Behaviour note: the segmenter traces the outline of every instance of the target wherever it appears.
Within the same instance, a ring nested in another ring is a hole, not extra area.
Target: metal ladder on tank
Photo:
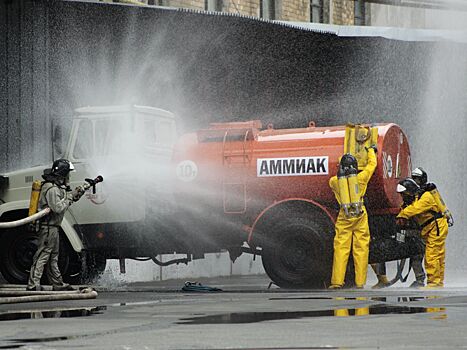
[[[244,131],[242,148],[239,152],[231,146],[233,141],[228,141],[229,132],[234,129],[227,129],[224,134],[223,141],[222,158],[223,156],[223,177],[222,181],[223,193],[223,205],[224,213],[229,214],[245,214],[247,207],[247,200],[246,196],[247,186],[247,172],[250,167],[252,155],[247,153],[247,147],[248,137],[252,135],[252,130],[248,129]],[[228,201],[233,196],[229,190],[235,189],[235,187],[240,188],[240,195],[242,204],[235,208],[235,206],[229,207]],[[225,144],[230,143],[230,150]]]

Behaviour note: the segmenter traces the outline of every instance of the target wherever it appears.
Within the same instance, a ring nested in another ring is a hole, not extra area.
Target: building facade
[[[415,0],[402,6],[396,0],[100,0],[106,2],[114,2],[151,5],[200,10],[224,12],[275,20],[302,22],[310,22],[340,25],[362,25],[427,29],[467,29],[467,2],[465,7],[454,6],[453,0],[433,0],[428,2],[423,0]]]

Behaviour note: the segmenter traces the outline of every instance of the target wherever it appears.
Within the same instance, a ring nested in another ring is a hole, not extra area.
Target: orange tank
[[[269,277],[280,287],[300,287],[326,288],[330,281],[333,252],[334,223],[338,210],[338,205],[329,186],[329,178],[337,173],[338,162],[344,151],[345,126],[325,127],[315,127],[312,122],[308,128],[276,130],[269,126],[263,131],[259,121],[211,124],[210,128],[182,136],[175,147],[173,159],[176,172],[174,194],[178,208],[178,215],[174,215],[176,222],[170,236],[185,244],[187,251],[198,257],[205,253],[227,249],[233,262],[242,252],[261,255],[264,268]],[[395,215],[400,208],[400,196],[395,192],[398,181],[410,174],[411,166],[409,144],[400,127],[394,124],[378,124],[377,128],[378,166],[369,184],[367,192],[367,204],[371,236],[369,263],[395,260],[417,255],[423,253],[423,245],[417,237],[409,237],[403,244],[397,241]]]
[[[293,198],[307,199],[317,203],[331,210],[335,208],[336,202],[328,183],[330,177],[336,175],[339,158],[344,152],[345,126],[315,127],[312,122],[308,128],[288,129],[273,129],[270,125],[266,130],[261,130],[261,122],[257,121],[211,124],[210,128],[182,136],[176,146],[174,156],[177,178],[176,192],[179,200],[183,200],[183,196],[222,210],[229,215],[245,215],[253,217],[270,204]],[[405,135],[398,125],[390,123],[374,125],[378,128],[378,166],[370,182],[367,192],[367,207],[370,214],[396,213],[400,205],[400,197],[396,192],[396,187],[399,180],[410,175],[411,165],[409,144]]]

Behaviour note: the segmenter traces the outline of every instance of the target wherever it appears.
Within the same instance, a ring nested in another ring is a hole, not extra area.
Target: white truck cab
[[[90,277],[104,270],[106,258],[134,257],[139,254],[134,248],[124,252],[113,243],[119,242],[128,225],[144,221],[150,204],[152,213],[156,209],[153,204],[170,193],[170,185],[163,182],[170,177],[168,166],[176,138],[176,118],[171,112],[157,108],[133,105],[129,106],[119,106],[85,107],[76,109],[69,131],[65,136],[64,124],[55,125],[53,132],[54,159],[63,158],[70,160],[77,169],[71,173],[71,188],[82,185],[85,179],[102,175],[105,180],[93,189],[89,189],[81,200],[73,204],[67,212],[61,226],[62,232],[60,259],[59,263],[64,279],[73,282],[81,281],[84,273]],[[36,236],[26,225],[14,229],[0,231],[0,269],[5,279],[12,283],[26,283],[36,246]],[[52,160],[50,164],[11,172],[0,175],[0,221],[9,221],[27,217],[32,181],[42,179],[43,170],[51,166]]]

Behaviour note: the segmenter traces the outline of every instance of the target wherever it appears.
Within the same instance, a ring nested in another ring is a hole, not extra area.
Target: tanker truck
[[[72,186],[81,185],[84,178],[102,174],[105,180],[97,186],[96,193],[88,191],[86,198],[70,207],[61,226],[60,267],[65,280],[75,282],[94,277],[104,270],[107,259],[120,259],[122,273],[125,259],[152,260],[158,265],[165,266],[204,258],[206,253],[228,251],[233,262],[243,253],[260,255],[267,275],[279,286],[297,288],[307,287],[324,288],[329,283],[332,264],[334,223],[339,209],[328,184],[329,178],[336,174],[338,159],[344,152],[346,126],[316,127],[312,122],[306,128],[276,130],[270,124],[264,131],[259,121],[210,124],[208,128],[176,137],[175,117],[172,113],[157,108],[138,106],[87,107],[76,110],[70,133],[59,156],[72,161],[77,171],[72,174]],[[367,205],[371,233],[370,262],[379,262],[396,260],[420,254],[422,246],[418,237],[409,237],[402,243],[396,240],[395,214],[399,211],[400,199],[395,190],[398,180],[409,175],[411,167],[409,144],[400,127],[394,124],[375,125],[378,150],[378,165],[367,190]],[[23,227],[0,231],[0,268],[4,277],[11,283],[25,283],[37,244],[35,235]],[[40,179],[46,165],[0,175],[0,221],[7,222],[27,216],[31,183]],[[187,256],[162,262],[157,255],[179,253]],[[131,153],[134,143],[140,144],[139,154]],[[349,143],[357,145],[360,141],[356,139]],[[347,274],[352,276],[352,263]],[[56,131],[54,141],[61,138]]]
[[[261,256],[265,272],[278,286],[297,288],[307,287],[326,288],[330,282],[333,252],[334,225],[339,208],[328,183],[331,176],[336,175],[340,156],[347,150],[360,148],[367,139],[359,140],[356,132],[353,139],[347,134],[350,126],[318,127],[312,122],[305,128],[275,130],[271,124],[263,131],[261,121],[210,124],[209,128],[183,135],[175,145],[173,159],[176,176],[174,192],[179,227],[176,237],[185,242],[194,256],[227,248],[233,261],[244,252]],[[403,243],[397,240],[395,216],[399,211],[401,200],[395,189],[399,180],[410,175],[411,161],[408,140],[399,126],[394,124],[376,124],[373,128],[377,149],[378,166],[369,184],[366,199],[371,235],[369,262],[382,262],[401,259],[421,253],[423,249],[419,236],[408,237]],[[350,262],[346,280],[352,281],[352,264]]]

